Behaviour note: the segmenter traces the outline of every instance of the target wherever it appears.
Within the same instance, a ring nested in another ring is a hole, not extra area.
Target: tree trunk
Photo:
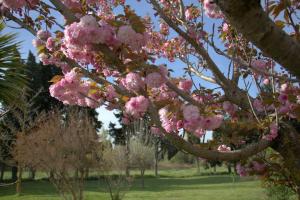
[[[281,131],[276,141],[272,147],[275,150],[280,153],[283,158],[284,162],[284,166],[290,171],[290,173],[293,183],[297,186],[296,190],[298,194],[298,199],[300,200],[300,134],[292,127],[288,125],[285,125],[289,127],[288,128]]]
[[[125,152],[126,160],[126,176],[129,177],[130,175],[130,162],[129,158],[130,154],[130,137],[131,127],[128,127],[126,131],[125,129],[126,133],[126,154]]]
[[[0,178],[0,182],[2,182],[4,178],[5,166],[4,162],[3,164],[2,162],[1,164],[0,167],[1,165]]]
[[[85,179],[88,179],[89,177],[89,168],[86,168],[85,171],[85,176],[84,174]]]
[[[29,174],[29,178],[30,180],[34,180],[35,179],[35,175],[36,173],[35,169],[31,168],[30,167]]]
[[[21,195],[21,191],[22,177],[22,172],[23,168],[22,170],[21,166],[18,166],[18,175],[16,185],[16,193],[17,195]]]
[[[155,144],[155,166],[154,164],[155,170],[155,176],[158,177],[158,161],[159,157],[158,159],[159,155],[158,146],[158,141],[156,141]]]
[[[143,189],[144,187],[144,176],[145,170],[143,169],[141,169],[141,185]]]
[[[16,166],[12,166],[11,171],[11,180],[14,181],[12,182],[17,181],[18,177],[17,173],[18,175],[18,167]]]
[[[229,163],[227,164],[228,172],[230,175],[232,172],[231,163]]]
[[[197,174],[200,174],[201,173],[200,168],[200,162],[198,157],[196,157],[197,169]]]

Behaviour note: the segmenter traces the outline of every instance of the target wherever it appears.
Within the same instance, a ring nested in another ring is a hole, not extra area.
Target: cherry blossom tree
[[[296,0],[251,0],[245,1],[223,0],[201,0],[197,1],[171,0],[149,0],[141,3],[153,7],[154,16],[139,16],[129,5],[140,1],[110,0],[48,0],[2,0],[2,16],[5,21],[13,21],[37,36],[32,45],[37,47],[41,61],[45,64],[53,64],[61,68],[64,75],[52,78],[53,84],[50,88],[51,95],[66,104],[86,106],[94,108],[103,105],[109,110],[116,109],[123,111],[123,123],[128,124],[146,115],[151,116],[152,132],[166,138],[179,149],[205,159],[225,161],[240,161],[237,171],[242,175],[254,173],[267,173],[272,168],[264,160],[262,153],[267,148],[272,149],[280,158],[281,168],[285,169],[288,185],[300,194],[300,167],[299,102],[300,98],[299,81],[300,74],[299,11],[300,3]],[[201,138],[209,131],[216,130],[222,133],[222,137],[208,148],[191,143],[181,137],[182,132]],[[54,17],[54,13],[60,13],[65,19],[64,25]],[[228,148],[230,144],[235,149]],[[180,75],[180,70],[185,72]]]

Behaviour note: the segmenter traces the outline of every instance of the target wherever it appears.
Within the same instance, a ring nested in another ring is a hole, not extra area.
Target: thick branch
[[[300,50],[300,43],[291,37],[287,35],[284,31],[277,27],[274,22],[270,19],[261,6],[260,1],[256,0],[239,1],[233,0],[216,0],[216,2],[221,9],[224,14],[229,21],[231,25],[237,29],[237,31],[243,34],[245,38],[252,42],[266,54],[272,58],[284,67],[290,72],[298,78],[300,78],[300,58],[299,54]]]
[[[214,150],[210,150],[204,149],[198,146],[193,145],[174,133],[166,133],[164,129],[161,127],[161,123],[155,107],[151,101],[149,111],[151,118],[157,127],[159,127],[162,132],[163,132],[165,136],[173,145],[179,149],[187,152],[193,155],[198,157],[203,158],[210,160],[229,161],[236,161],[246,159],[264,150],[270,146],[272,142],[265,140],[261,140],[257,143],[254,143],[249,145],[242,149],[229,152],[221,152]]]

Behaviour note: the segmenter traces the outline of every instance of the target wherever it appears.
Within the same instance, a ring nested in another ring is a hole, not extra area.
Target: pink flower
[[[193,84],[191,80],[183,80],[179,82],[179,87],[178,85],[179,89],[186,91],[184,92],[190,92],[191,89]]]
[[[270,130],[269,134],[266,135],[262,138],[270,141],[271,141],[275,139],[278,135],[278,125],[277,127],[276,123],[273,122],[270,126]]]
[[[200,128],[197,128],[196,130],[192,132],[196,137],[200,138],[204,136],[206,132],[204,132],[206,131]]]
[[[205,14],[211,18],[222,18],[223,16],[223,15],[220,10],[218,6],[215,4],[213,0],[204,0],[203,4],[204,6]]]
[[[198,120],[200,116],[198,107],[197,107],[193,105],[184,105],[183,108],[183,115],[185,120],[188,121]]]
[[[268,62],[265,60],[259,59],[255,59],[251,61],[251,66],[259,70],[264,70],[262,71],[266,70],[267,66],[268,68]]]
[[[289,88],[289,85],[286,83],[285,83],[281,85],[280,90],[282,92],[287,92]]]
[[[154,88],[158,88],[159,87],[166,82],[165,78],[164,77],[163,78],[161,74],[157,72],[153,72],[153,73],[148,74],[145,79],[145,83],[146,83],[148,87]]]
[[[125,80],[123,82],[124,85],[128,90],[133,91],[137,91],[143,87],[144,86],[144,82],[141,78],[139,74],[131,72],[127,74]]]
[[[234,115],[237,110],[238,110],[238,106],[229,102],[230,101],[226,101],[223,103],[223,107],[224,111],[225,111],[231,115]]]
[[[51,33],[49,31],[39,30],[37,33],[37,38],[43,41],[46,41],[50,36],[51,38]]]
[[[135,97],[132,97],[125,105],[125,112],[129,114],[130,115],[135,118],[139,118],[143,116],[147,110],[149,105],[149,103],[148,99],[143,96],[139,96]]]
[[[264,171],[266,166],[265,165],[265,164],[257,162],[258,161],[254,161],[251,163],[253,166],[253,170],[257,172],[261,172]]]
[[[203,129],[208,130],[212,130],[216,129],[220,127],[223,121],[223,116],[221,115],[213,115],[215,116],[206,117],[202,117],[202,119],[200,121],[200,127]]]
[[[222,31],[224,32],[228,32],[229,30],[229,25],[226,23],[224,23],[222,27]]]
[[[247,176],[248,172],[247,172],[246,168],[239,163],[236,165],[236,167],[237,173],[242,177]]]
[[[269,85],[270,84],[270,80],[267,78],[263,80],[263,84],[265,85]]]
[[[136,33],[132,28],[130,25],[126,25],[120,27],[117,34],[117,38],[120,42],[129,46],[132,50],[137,51],[141,50],[142,47],[146,45],[147,39],[145,34]]]
[[[257,99],[255,99],[253,103],[253,106],[255,110],[259,112],[263,112],[264,111],[264,107],[261,101]]]
[[[46,44],[46,48],[51,51],[53,51],[55,48],[55,44],[56,46],[55,41],[52,37],[49,37],[47,40]]]
[[[221,152],[227,152],[231,151],[231,148],[224,144],[223,144],[219,146],[217,150]]]
[[[37,48],[45,44],[42,40],[38,39],[33,39],[32,42],[33,46]]]
[[[177,122],[176,117],[172,114],[171,113],[169,114],[168,110],[165,108],[161,108],[159,111],[160,120],[162,123],[162,127],[167,131],[165,132],[169,133],[177,131]]]

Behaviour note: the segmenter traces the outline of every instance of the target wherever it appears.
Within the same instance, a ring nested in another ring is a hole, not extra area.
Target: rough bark
[[[293,127],[289,126],[289,127],[282,130],[280,134],[280,137],[278,137],[276,143],[271,147],[275,150],[280,153],[284,160],[284,165],[290,172],[292,180],[295,185],[297,185],[298,199],[300,199],[300,135]]]
[[[246,38],[254,44],[264,52],[268,56],[272,58],[281,65],[298,78],[300,78],[300,58],[299,54],[300,50],[300,43],[291,37],[286,33],[275,25],[275,24],[268,16],[266,12],[264,12],[259,0],[235,1],[237,0],[216,0],[216,2],[232,26]]]

